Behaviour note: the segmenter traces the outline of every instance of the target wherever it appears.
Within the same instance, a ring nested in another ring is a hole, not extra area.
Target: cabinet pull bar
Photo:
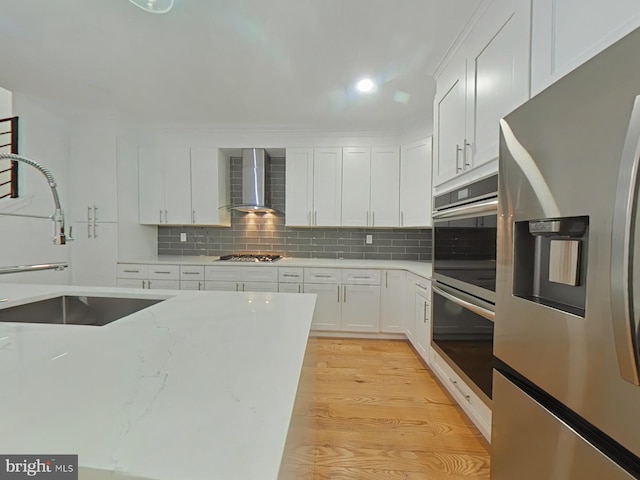
[[[89,223],[87,225],[88,230],[87,233],[88,238],[92,238],[91,229],[91,225],[93,224]]]
[[[471,163],[467,161],[467,148],[471,148],[472,147],[471,143],[469,143],[466,138],[464,141],[463,161],[463,170],[467,170],[467,167],[471,167]]]
[[[372,279],[372,277],[370,276],[354,276],[351,278],[358,279]]]
[[[160,208],[159,213],[159,223],[163,223],[162,218],[162,211]]]
[[[98,230],[97,232],[98,226],[94,219],[93,228],[93,234],[94,238],[98,238]]]
[[[286,277],[298,278],[301,276],[298,274],[284,274],[281,276]]]
[[[183,274],[188,275],[199,275],[202,273],[198,272],[194,272],[186,271],[187,272],[182,272]]]
[[[464,169],[459,166],[459,155],[462,150],[462,149],[457,143],[456,145],[456,173],[458,173]]]
[[[147,288],[150,289],[151,289],[151,281],[149,280],[147,280]]]
[[[92,221],[91,216],[91,206],[87,206],[87,221],[90,222]]]
[[[159,274],[171,274],[171,272],[169,271],[154,271],[154,273]]]
[[[199,291],[202,290],[202,282],[198,282],[198,289]]]
[[[427,303],[425,300],[423,307],[423,323],[426,323],[427,319]]]
[[[385,272],[385,288],[388,288],[388,272],[389,271]]]
[[[317,211],[315,211],[314,218],[314,225],[318,226],[317,225]]]
[[[373,211],[372,214],[372,226],[375,226],[375,211]]]
[[[337,289],[337,302],[340,303],[340,287],[338,284]]]
[[[314,274],[313,276],[317,278],[331,278],[331,275],[321,274]]]
[[[369,211],[367,211],[366,214],[366,225],[369,226]]]
[[[347,301],[347,286],[344,286],[343,289],[344,289],[343,292],[343,300],[345,304]]]
[[[165,223],[168,223],[168,212],[165,208],[164,213],[165,211]]]
[[[465,393],[458,384],[458,382],[457,381],[450,378],[449,379],[453,384],[454,386],[465,399],[470,403],[471,403],[470,399],[470,395]]]
[[[404,213],[405,212],[401,211],[401,226],[404,226]]]
[[[98,221],[97,213],[98,207],[94,205],[93,207],[94,215],[94,222]]]
[[[138,270],[125,270],[127,269],[123,270],[126,273],[140,273],[140,271]]]

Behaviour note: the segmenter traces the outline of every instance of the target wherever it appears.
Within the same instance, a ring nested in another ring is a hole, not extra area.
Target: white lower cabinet
[[[403,314],[403,331],[408,340],[413,344],[414,340],[415,322],[415,317],[416,307],[413,296],[414,294],[416,282],[418,277],[411,273],[407,273],[405,283],[405,293],[406,297],[405,304],[405,308]]]
[[[74,222],[72,226],[75,240],[70,246],[71,250],[71,281],[73,285],[96,286],[112,286],[116,284],[117,273],[114,265],[118,254],[118,223],[100,223]]]
[[[385,333],[405,333],[404,320],[407,311],[406,304],[406,300],[408,296],[406,293],[407,273],[403,270],[387,270],[382,272],[381,285],[380,312],[380,332]]]
[[[304,268],[304,293],[317,293],[316,309],[312,323],[312,328],[316,330],[324,330],[379,333],[380,329],[380,271],[376,270],[354,269],[342,269]]]
[[[431,298],[430,281],[418,276],[415,287],[415,295],[414,328],[413,345],[418,353],[428,365],[430,361],[431,325],[430,319],[431,313]]]
[[[312,293],[317,295],[315,308],[311,326],[312,330],[326,330],[335,331],[341,329],[341,305],[339,301],[340,297],[340,285],[336,283],[304,283],[304,293]]]
[[[257,266],[253,267],[233,266],[206,266],[204,272],[205,286],[205,290],[228,291],[253,292],[278,292],[278,269],[274,267]]]
[[[163,289],[180,290],[180,283],[179,268],[177,265],[117,264],[117,278],[116,285],[119,287],[153,289]]]
[[[492,413],[490,407],[485,404],[433,348],[430,353],[430,368],[484,436],[489,442],[491,439],[491,421]]]

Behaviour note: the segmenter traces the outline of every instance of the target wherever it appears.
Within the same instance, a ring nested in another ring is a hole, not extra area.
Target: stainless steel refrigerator
[[[523,105],[501,121],[499,177],[498,243],[494,356],[492,449],[492,480],[610,480],[640,478],[640,237],[639,180],[640,146],[640,30],[636,30]]]

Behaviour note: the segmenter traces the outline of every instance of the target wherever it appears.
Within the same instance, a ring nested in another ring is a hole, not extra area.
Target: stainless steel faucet
[[[55,209],[54,214],[47,216],[31,215],[27,214],[5,213],[0,212],[0,215],[10,216],[51,219],[53,222],[53,244],[63,245],[70,241],[74,240],[71,234],[71,228],[68,235],[65,233],[64,214],[60,204],[57,188],[57,184],[52,174],[48,169],[36,162],[30,159],[17,154],[7,153],[0,153],[0,159],[7,159],[24,163],[33,167],[40,171],[46,178],[52,192]]]

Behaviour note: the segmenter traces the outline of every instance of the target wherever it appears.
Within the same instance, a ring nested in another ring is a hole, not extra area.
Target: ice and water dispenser
[[[589,216],[580,216],[548,219],[540,219],[515,222],[514,235],[514,295],[544,305],[584,317],[586,294],[586,282],[589,224]]]

